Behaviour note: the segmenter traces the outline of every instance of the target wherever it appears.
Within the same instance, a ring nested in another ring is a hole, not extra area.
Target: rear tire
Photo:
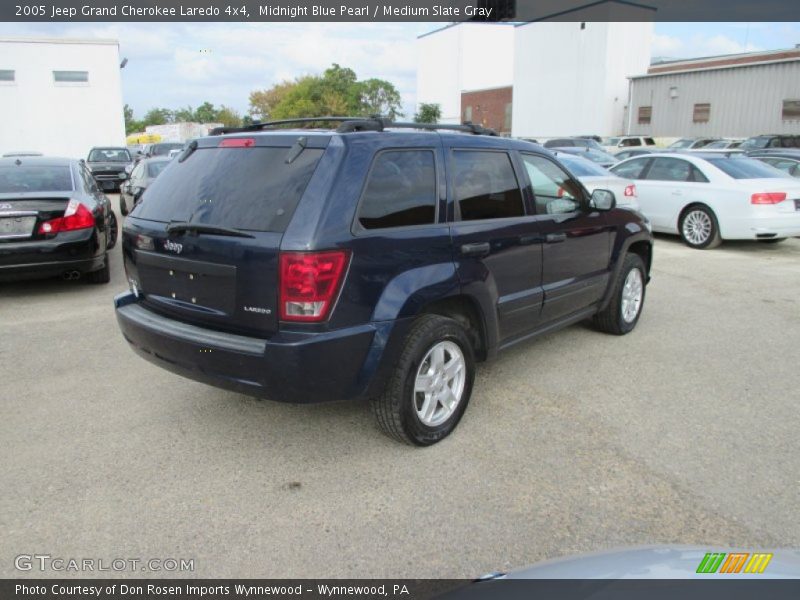
[[[597,328],[604,332],[616,335],[624,335],[633,330],[638,322],[644,304],[646,287],[646,273],[644,261],[638,254],[627,254],[624,258],[622,268],[615,282],[611,300],[605,308],[594,316],[594,322]]]
[[[693,205],[686,208],[680,218],[679,229],[681,237],[685,244],[692,248],[699,249],[711,249],[719,246],[722,240],[719,231],[719,227],[716,217],[711,209],[704,205]]]
[[[106,284],[110,282],[110,257],[106,252],[104,266],[99,270],[91,272],[87,274],[87,282],[94,284]]]
[[[129,211],[128,211],[125,199],[123,197],[121,193],[120,196],[119,201],[120,207],[120,211],[123,216],[127,216]]]
[[[417,320],[407,338],[401,355],[383,393],[370,401],[380,429],[392,438],[411,445],[426,446],[439,442],[452,432],[463,415],[471,395],[475,371],[474,352],[466,331],[458,321],[437,315],[423,315]]]
[[[108,230],[107,245],[106,249],[109,250],[113,249],[116,244],[118,236],[119,230],[118,222],[114,212],[110,210],[109,219]]]

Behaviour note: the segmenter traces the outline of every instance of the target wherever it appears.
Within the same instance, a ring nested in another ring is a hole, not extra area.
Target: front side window
[[[524,215],[524,208],[522,196],[509,155],[505,152],[461,151],[453,151],[455,196],[459,207],[461,221],[515,217]]]
[[[370,171],[360,206],[358,220],[360,225],[367,229],[386,228],[430,224],[435,222],[437,194],[436,189],[436,173],[434,153],[428,150],[405,150],[401,151],[386,151],[377,155]]]
[[[641,141],[637,138],[627,138],[622,141],[622,146],[627,147],[641,146]]]
[[[578,184],[560,167],[548,159],[533,155],[521,155],[535,196],[536,209],[538,214],[561,214],[574,212],[580,209],[583,194]]]

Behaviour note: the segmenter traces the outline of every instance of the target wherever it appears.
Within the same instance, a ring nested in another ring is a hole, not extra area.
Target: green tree
[[[174,118],[174,114],[172,110],[164,108],[151,108],[145,115],[143,122],[143,126],[145,127],[149,125],[160,125],[173,122]]]
[[[252,91],[250,95],[250,115],[261,120],[329,116],[364,116],[379,114],[393,118],[400,116],[401,98],[399,93],[391,83],[380,79],[358,80],[354,70],[334,64],[320,75],[306,75],[291,81],[284,81],[268,89]]]
[[[205,101],[194,111],[194,120],[200,123],[209,123],[218,122],[218,111],[211,102]]]
[[[372,78],[364,81],[360,83],[361,88],[360,92],[361,110],[360,114],[371,115],[379,115],[387,117],[393,120],[404,115],[400,110],[402,103],[400,94],[392,84],[384,80]]]
[[[126,135],[133,133],[140,132],[144,130],[144,125],[142,122],[135,119],[133,110],[128,104],[124,104],[124,115]]]
[[[186,107],[178,109],[174,111],[174,118],[175,122],[191,122],[195,121],[195,112],[193,108],[188,104]]]
[[[242,118],[236,110],[221,104],[221,106],[216,113],[216,121],[221,123],[227,127],[238,127],[242,125]]]
[[[438,123],[441,116],[441,108],[439,104],[435,103],[420,103],[419,107],[419,111],[415,114],[414,121],[418,123]]]

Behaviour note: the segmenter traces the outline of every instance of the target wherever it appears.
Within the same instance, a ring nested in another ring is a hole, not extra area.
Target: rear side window
[[[359,211],[359,224],[366,229],[386,228],[430,224],[435,221],[436,205],[436,174],[434,153],[427,150],[405,150],[401,151],[388,151],[378,154],[370,171]]]
[[[11,166],[9,167],[0,167],[0,193],[48,192],[73,191],[73,184],[69,166]]]
[[[291,148],[257,146],[249,148],[201,148],[189,155],[184,162],[175,162],[158,177],[149,188],[141,203],[133,210],[136,217],[157,221],[185,221],[246,230],[284,232],[303,193],[324,151],[320,149],[306,148],[290,164],[285,163]]]
[[[515,217],[524,215],[524,209],[522,195],[508,154],[504,152],[453,151],[455,192],[462,221]]]

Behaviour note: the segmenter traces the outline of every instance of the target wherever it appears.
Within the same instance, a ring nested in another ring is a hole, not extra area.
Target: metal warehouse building
[[[0,112],[3,116],[3,125],[0,129],[0,154],[11,151],[37,151],[45,154],[84,158],[92,146],[125,145],[125,131],[121,85],[119,49],[117,40],[89,39],[56,39],[0,38]]]
[[[655,63],[646,74],[631,76],[631,110],[628,115],[627,133],[640,135],[693,137],[697,136],[732,137],[744,137],[766,133],[800,133],[800,47],[795,49],[732,55]]]

